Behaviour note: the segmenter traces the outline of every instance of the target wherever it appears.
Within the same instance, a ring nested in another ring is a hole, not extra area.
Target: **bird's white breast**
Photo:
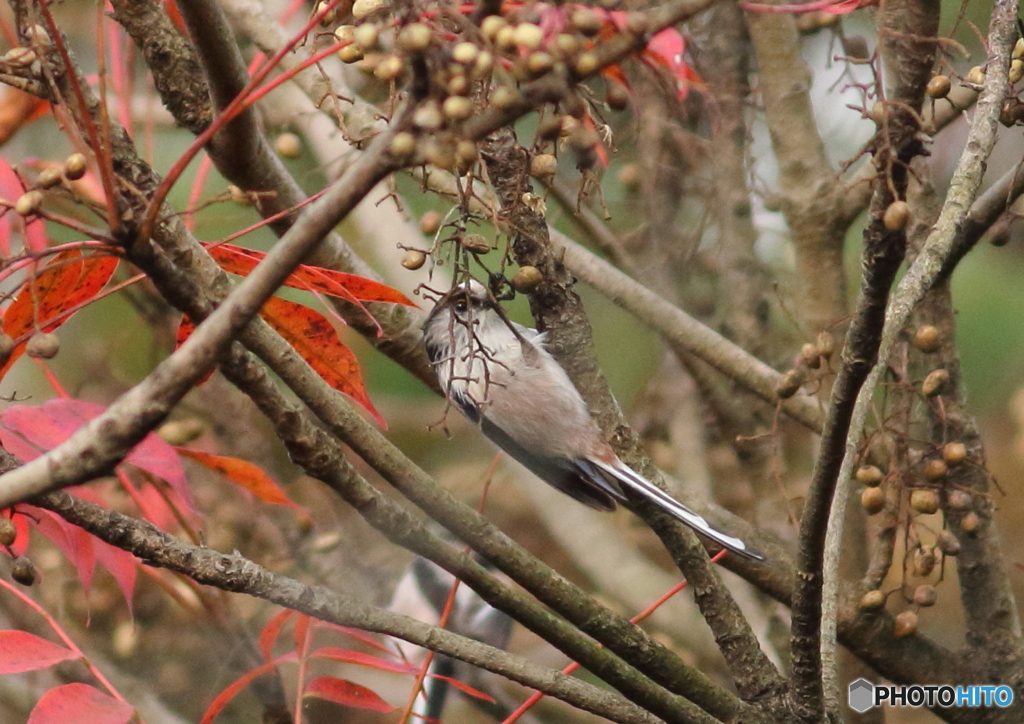
[[[534,330],[515,325],[519,338],[499,316],[485,312],[472,321],[474,334],[463,324],[446,315],[427,327],[428,343],[445,351],[435,357],[439,380],[449,396],[460,397],[526,449],[545,455],[574,457],[600,437],[581,397],[564,370],[543,346],[543,336]]]

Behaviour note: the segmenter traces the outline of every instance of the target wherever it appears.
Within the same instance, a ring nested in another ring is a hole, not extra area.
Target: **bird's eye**
[[[468,308],[468,301],[464,298],[460,298],[455,301],[453,305],[457,313],[465,313]]]

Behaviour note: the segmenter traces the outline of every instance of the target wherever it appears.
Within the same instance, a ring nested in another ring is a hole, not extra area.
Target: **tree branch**
[[[991,228],[1010,207],[1024,192],[1024,170],[1019,163],[995,182],[975,200],[954,236],[947,255],[932,283],[932,288],[944,282],[963,258],[971,251],[987,230]]]
[[[551,237],[553,245],[573,274],[595,287],[618,305],[664,337],[672,347],[692,354],[746,387],[767,402],[774,404],[780,403],[775,389],[781,375],[770,367],[634,280],[557,231],[552,230]],[[781,409],[810,430],[820,432],[823,417],[816,401],[810,396],[799,394],[781,402]]]
[[[133,258],[149,272],[167,297],[187,311],[197,321],[207,315],[215,300],[206,298],[206,293],[197,293],[196,284],[190,279],[193,273],[203,280],[216,279],[220,273],[201,249],[188,236],[176,237],[170,234],[167,227],[162,226],[157,229],[157,238],[168,257],[137,243],[132,250]],[[315,410],[330,420],[331,407],[327,401],[337,399],[337,395],[309,370],[308,366],[276,335],[260,334],[258,323],[244,332],[244,339],[261,351],[261,355],[270,360],[277,371],[299,391],[316,392],[303,398]],[[697,697],[708,702],[709,707],[734,713],[737,702],[723,691],[718,690],[695,672],[682,672],[677,658],[665,649],[656,646],[647,638],[646,645],[634,646],[639,631],[622,619],[618,623],[619,631],[632,631],[625,644],[618,646],[610,641],[612,647],[624,652],[625,656],[641,660],[651,655],[652,648],[657,655],[653,657],[655,664],[649,667],[658,671],[658,676],[672,680],[676,688],[693,689]],[[618,685],[628,687],[631,674],[620,666],[614,674],[616,665],[612,665],[612,674],[606,673],[610,659],[594,660],[592,647],[589,660],[585,645],[584,650],[569,654],[578,660],[587,661],[588,668],[619,680]],[[686,712],[693,709],[678,698],[667,697],[660,706],[666,717],[695,716]],[[282,413],[278,410],[268,410],[285,416],[279,419],[279,433],[286,442],[301,444],[306,441],[289,434],[289,426],[295,423],[294,412]],[[586,613],[587,624],[597,630],[606,630],[604,612],[598,606],[592,606]],[[535,578],[534,590],[551,590],[551,576],[540,571]],[[511,547],[510,542],[502,536],[497,555]],[[253,394],[249,391],[258,405],[268,399],[269,394]],[[480,517],[476,516],[468,527],[470,531],[479,530]],[[472,581],[474,577],[457,567],[452,572]],[[564,631],[560,638],[565,641],[579,638]],[[550,599],[559,601],[563,605],[572,598],[559,599],[557,595],[550,595]],[[230,375],[233,371],[229,360],[224,363],[225,372]],[[338,184],[345,185],[352,173],[352,169]],[[339,416],[340,403],[333,408],[334,418]],[[315,463],[317,459],[316,455],[307,451],[307,456]],[[335,475],[336,471],[328,469],[320,475]],[[559,636],[548,631],[547,636],[558,641]],[[434,486],[431,480],[424,478],[426,486]],[[139,168],[137,174],[152,173]],[[346,408],[353,419],[359,417]],[[144,188],[150,188],[150,183],[139,184]],[[365,429],[370,429],[363,421],[359,420]],[[580,592],[573,590],[573,596],[580,596]],[[366,161],[357,162],[357,167]],[[355,504],[359,507],[360,501],[356,500]],[[434,551],[435,560],[439,554]],[[329,440],[320,444],[327,445]],[[126,149],[125,155],[131,155]],[[520,612],[520,618],[526,615]],[[386,138],[379,141],[386,143]]]
[[[154,80],[155,87],[164,105],[172,114],[178,124],[195,134],[201,133],[212,122],[213,114],[210,104],[210,90],[205,83],[200,66],[190,45],[177,31],[167,14],[165,5],[147,0],[112,0],[113,18],[124,27],[141,51]]]
[[[832,502],[833,508],[826,527],[834,541],[841,540],[842,507],[847,497],[847,487],[858,453],[858,446],[874,393],[896,340],[909,318],[911,312],[940,274],[952,248],[953,241],[981,184],[986,159],[994,143],[999,114],[1007,85],[1006,72],[1010,48],[1016,38],[1014,24],[1017,8],[1016,0],[996,2],[991,19],[988,42],[989,54],[985,86],[979,99],[965,151],[960,160],[939,217],[920,254],[895,291],[884,316],[884,327],[877,341],[877,355],[872,361],[872,367],[856,397],[855,405],[849,412],[849,422],[844,441],[845,451],[836,474],[840,487]],[[837,444],[832,446],[833,464],[840,451]],[[939,11],[930,5],[935,19]],[[1005,589],[1005,581],[996,588]],[[925,14],[926,23],[932,20]]]
[[[758,83],[779,171],[778,179],[781,205],[796,252],[796,265],[801,287],[799,314],[813,333],[827,328],[847,313],[846,290],[842,251],[846,227],[836,223],[836,214],[843,190],[830,163],[815,120],[809,93],[811,74],[803,58],[794,16],[788,14],[747,12],[746,19],[754,49]]]
[[[567,702],[580,709],[623,723],[653,724],[657,719],[621,697],[569,676],[531,664],[520,658],[468,638],[365,603],[319,586],[306,586],[292,579],[272,573],[238,554],[225,555],[204,547],[187,544],[149,524],[75,498],[63,491],[34,499],[31,503],[50,510],[108,543],[136,556],[149,565],[174,571],[205,585],[262,599],[332,623],[392,636],[472,664]]]
[[[901,49],[890,98],[896,103],[888,107],[876,137],[875,165],[888,173],[876,181],[871,208],[871,222],[864,235],[863,278],[857,312],[846,337],[841,364],[835,383],[800,528],[797,585],[793,602],[793,640],[794,701],[799,719],[806,723],[818,722],[824,714],[821,623],[825,547],[831,507],[845,505],[847,490],[834,494],[843,474],[844,452],[851,440],[859,440],[859,429],[850,434],[857,396],[878,359],[887,359],[879,350],[889,292],[907,250],[904,230],[888,231],[881,220],[888,206],[906,194],[908,164],[923,151],[915,112],[920,106],[925,84],[930,75],[935,49],[934,38],[939,16],[938,2],[927,0],[921,3],[889,3],[880,19],[882,40]],[[828,708],[838,712],[838,694],[830,687]],[[829,575],[838,575],[838,566],[829,565]]]

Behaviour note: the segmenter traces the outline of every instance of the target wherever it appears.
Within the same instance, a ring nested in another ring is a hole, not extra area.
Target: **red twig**
[[[119,217],[117,213],[114,192],[112,162],[110,158],[103,158],[105,148],[101,142],[90,112],[76,72],[61,32],[49,10],[48,0],[41,0],[39,7],[48,26],[48,31],[67,73],[67,77],[79,109],[89,141],[88,146],[95,150],[100,167],[99,177],[103,186],[110,229],[116,229],[119,223]]]
[[[289,53],[306,35],[340,0],[333,0],[309,20],[306,26],[257,71],[243,89],[206,130],[201,133],[172,167],[153,194],[147,213],[140,227],[140,238],[150,239],[161,206],[176,181],[202,148],[223,128],[267,93],[313,63],[343,47],[345,43],[336,43],[329,48],[316,54],[302,64],[285,73],[255,95],[254,92],[285,55]]]

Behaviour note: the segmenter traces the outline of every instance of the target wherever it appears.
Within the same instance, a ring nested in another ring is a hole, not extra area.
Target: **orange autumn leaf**
[[[176,334],[175,350],[179,347],[192,335],[195,330],[195,326],[187,316],[183,315],[179,323]],[[209,380],[213,375],[216,370],[215,366],[207,372],[196,382],[196,386],[200,386]]]
[[[49,111],[49,104],[33,95],[10,86],[3,86],[0,90],[0,145],[4,144],[23,126],[44,116]]]
[[[117,267],[118,258],[104,254],[83,255],[80,251],[72,249],[59,254],[34,276],[30,287],[26,284],[3,314],[2,331],[16,341],[17,345],[6,363],[0,370],[0,378],[24,351],[30,333],[35,330],[37,322],[40,329],[49,332],[57,328],[79,308],[94,298],[107,283]]]
[[[260,311],[260,315],[303,357],[317,373],[335,389],[349,396],[370,413],[381,425],[386,427],[385,422],[370,400],[366,391],[356,355],[340,341],[336,332],[325,316],[308,307],[276,297],[271,297]]]
[[[308,265],[301,265],[283,282],[286,286],[303,290],[314,291],[353,302],[388,302],[411,306],[417,306],[400,292],[379,282],[359,276]],[[265,257],[266,253],[228,244],[219,244],[208,247],[208,251],[221,267],[229,273],[245,276]]]
[[[308,307],[276,297],[270,297],[260,312],[260,316],[277,331],[322,378],[335,389],[349,396],[366,410],[385,428],[386,424],[370,400],[364,386],[358,361],[354,353],[341,342],[335,330],[325,316]],[[195,327],[187,317],[183,317],[179,325],[176,336],[176,347],[181,345],[194,331]],[[199,383],[205,382],[213,372],[211,371]]]
[[[298,511],[308,518],[308,513],[300,506],[290,499],[277,483],[258,465],[244,460],[176,447],[178,453],[193,460],[222,475],[253,494],[259,499],[269,503],[285,505]]]

